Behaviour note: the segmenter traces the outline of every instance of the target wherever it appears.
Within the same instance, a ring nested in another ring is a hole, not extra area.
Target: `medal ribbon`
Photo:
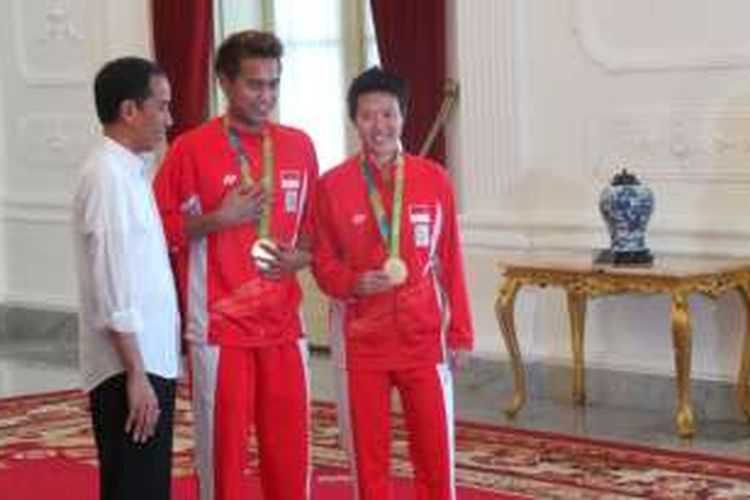
[[[267,238],[270,234],[270,222],[273,194],[274,160],[272,142],[268,128],[264,126],[262,136],[262,160],[263,170],[261,182],[265,195],[264,203],[260,219],[258,223],[257,232],[259,238]],[[237,130],[230,126],[228,116],[224,116],[224,124],[228,140],[240,163],[242,185],[246,188],[252,187],[255,183],[250,171],[250,159],[243,147]]]
[[[382,197],[377,189],[372,168],[365,154],[363,154],[360,164],[361,170],[367,186],[368,196],[372,210],[377,222],[380,234],[388,250],[389,257],[399,257],[401,230],[401,218],[403,203],[404,177],[404,163],[403,156],[399,154],[396,160],[396,166],[394,190],[392,204],[391,220],[389,221],[386,214]]]

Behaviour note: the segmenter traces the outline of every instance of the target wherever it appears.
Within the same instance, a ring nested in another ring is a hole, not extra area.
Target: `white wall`
[[[3,181],[0,190],[0,231],[0,263],[0,296],[3,302],[70,309],[76,303],[69,232],[69,205],[75,170],[98,127],[93,110],[92,81],[94,73],[105,59],[128,54],[150,54],[150,39],[147,1],[83,0],[37,1],[11,0],[0,20],[0,42],[4,48],[0,66],[0,171]]]
[[[485,356],[505,356],[491,307],[500,278],[495,264],[502,248],[587,248],[607,245],[607,237],[597,209],[598,193],[617,168],[624,166],[635,171],[656,192],[656,211],[649,231],[650,245],[656,251],[750,254],[750,66],[750,34],[743,24],[750,14],[750,5],[743,1],[677,0],[648,1],[584,0],[454,0],[452,66],[461,83],[460,103],[452,126],[452,160],[463,203],[468,267],[479,338],[478,349]],[[628,297],[597,300],[589,309],[586,350],[589,364],[646,372],[673,373],[667,299],[661,298]],[[733,379],[737,366],[743,317],[738,298],[732,294],[715,305],[701,298],[694,299],[694,373],[701,377]],[[519,337],[527,359],[568,360],[569,354],[568,325],[562,295],[553,291],[527,291],[519,296]]]

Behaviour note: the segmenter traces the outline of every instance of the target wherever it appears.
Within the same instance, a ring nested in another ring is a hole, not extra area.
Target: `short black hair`
[[[164,72],[155,62],[138,57],[129,56],[113,60],[105,64],[96,75],[94,83],[94,89],[96,109],[99,120],[104,125],[116,122],[120,117],[120,108],[123,101],[128,100],[133,100],[140,103],[152,96],[151,83],[152,76],[165,76]]]
[[[218,49],[214,68],[217,75],[221,75],[233,80],[238,76],[242,61],[247,58],[276,59],[279,63],[283,53],[283,45],[279,38],[273,33],[255,30],[244,30],[232,34],[223,41]]]
[[[373,92],[384,92],[393,95],[397,99],[402,115],[406,114],[408,102],[408,88],[405,80],[396,74],[384,71],[379,67],[375,66],[366,70],[359,75],[351,82],[347,95],[347,102],[349,118],[354,122],[356,115],[359,96]]]

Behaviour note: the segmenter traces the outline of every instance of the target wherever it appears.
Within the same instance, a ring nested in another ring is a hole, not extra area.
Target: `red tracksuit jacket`
[[[366,183],[359,166],[360,156],[352,157],[319,179],[314,207],[315,245],[313,272],[321,289],[335,300],[331,320],[333,341],[343,340],[346,369],[398,369],[437,363],[445,360],[446,349],[472,349],[473,335],[464,278],[454,198],[449,178],[444,169],[427,159],[405,155],[405,178],[400,255],[408,265],[409,274],[406,282],[389,292],[365,297],[355,297],[353,293],[357,278],[363,271],[381,269],[387,257],[387,249],[378,230],[368,197]],[[392,186],[386,185],[380,173],[376,172],[375,179],[389,217],[392,201]]]
[[[298,338],[301,334],[299,309],[301,293],[296,277],[290,276],[278,282],[262,278],[248,253],[257,236],[255,225],[248,224],[212,233],[203,238],[190,240],[187,236],[183,224],[185,214],[209,213],[217,209],[227,192],[239,184],[241,179],[241,168],[235,152],[228,141],[221,118],[216,118],[180,136],[171,147],[154,182],[154,190],[165,228],[165,232],[178,279],[186,333],[192,337],[219,344],[251,347],[276,344]],[[271,234],[276,241],[293,244],[299,233],[309,232],[310,220],[307,208],[312,196],[317,174],[317,162],[313,145],[308,136],[299,130],[275,124],[269,124],[275,160],[273,211],[271,218]],[[261,135],[242,133],[241,142],[250,159],[253,179],[262,177]]]

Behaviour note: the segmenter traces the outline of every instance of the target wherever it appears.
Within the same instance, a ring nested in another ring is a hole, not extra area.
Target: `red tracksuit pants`
[[[416,498],[420,500],[451,500],[455,498],[453,431],[452,383],[450,370],[444,364],[440,365],[393,371],[346,371],[342,373],[347,384],[344,392],[348,400],[344,402],[344,418],[349,422],[342,422],[350,454],[358,500],[386,500],[392,497],[390,474],[391,398],[392,389],[396,389],[400,396],[409,442],[409,453],[414,467]]]
[[[214,408],[213,444],[215,500],[238,500],[244,497],[243,474],[248,465],[248,439],[253,426],[257,436],[260,476],[265,500],[301,500],[309,498],[310,478],[309,449],[309,422],[306,359],[303,342],[293,342],[271,347],[251,348],[219,347]]]

